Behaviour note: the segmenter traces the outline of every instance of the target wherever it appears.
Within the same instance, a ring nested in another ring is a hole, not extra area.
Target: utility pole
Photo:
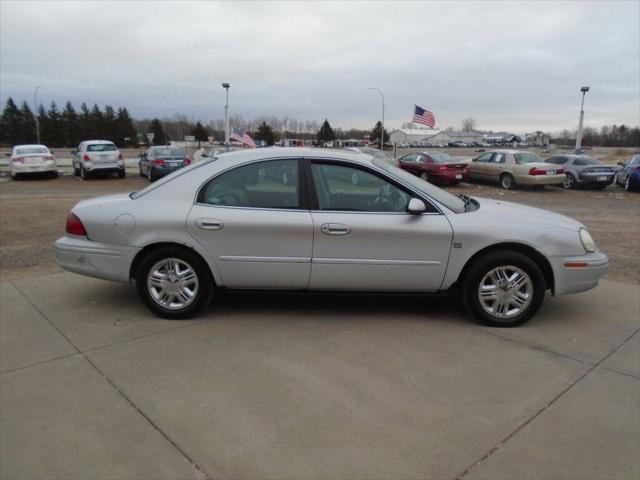
[[[36,126],[37,143],[39,144],[41,143],[40,138],[40,131],[38,115],[38,107],[37,94],[40,87],[36,86],[34,90],[34,114]]]
[[[229,128],[228,105],[228,93],[230,86],[230,84],[225,82],[226,83],[222,83],[222,87],[224,88],[226,92],[225,115],[225,145],[227,150],[229,150],[229,141],[230,137]]]
[[[384,123],[385,107],[384,96],[381,90],[377,88],[373,87],[369,87],[368,89],[377,91],[380,95],[382,100],[382,114],[381,129],[380,150],[384,150]]]
[[[583,129],[584,109],[584,104],[586,92],[590,90],[590,86],[583,86],[581,89],[582,95],[581,112],[580,110],[579,125],[577,134],[576,145],[576,153],[582,153],[582,149],[581,146]]]

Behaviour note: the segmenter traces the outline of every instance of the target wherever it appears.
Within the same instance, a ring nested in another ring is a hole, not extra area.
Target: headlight
[[[589,232],[585,228],[581,228],[579,232],[580,239],[584,248],[588,252],[595,252],[597,249],[595,242]]]

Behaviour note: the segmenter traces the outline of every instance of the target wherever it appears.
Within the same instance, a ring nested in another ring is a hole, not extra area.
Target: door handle
[[[224,225],[223,221],[217,219],[203,218],[197,218],[195,221],[196,226],[201,229],[208,230],[218,230],[222,229]]]
[[[330,235],[345,235],[351,233],[351,229],[348,225],[333,223],[322,224],[321,229],[322,233]]]

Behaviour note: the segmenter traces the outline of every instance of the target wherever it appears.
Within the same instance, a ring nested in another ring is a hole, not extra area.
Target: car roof
[[[221,155],[217,161],[222,162],[235,164],[249,162],[256,160],[272,158],[305,158],[326,159],[347,160],[357,162],[355,163],[369,164],[374,157],[368,154],[360,152],[353,152],[342,149],[338,150],[319,148],[297,147],[265,147],[267,148],[248,149],[230,152],[225,152],[223,156]]]
[[[108,140],[87,140],[80,142],[82,143],[101,144],[112,144],[115,142]]]
[[[25,148],[40,147],[47,148],[47,149],[49,148],[45,146],[47,145],[39,144],[24,144],[22,145],[14,145],[13,148]]]

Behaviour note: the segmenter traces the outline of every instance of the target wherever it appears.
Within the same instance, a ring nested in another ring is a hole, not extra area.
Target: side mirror
[[[407,212],[411,214],[416,215],[420,214],[426,211],[426,206],[423,201],[417,198],[411,198],[408,204],[407,208]]]
[[[626,165],[625,162],[620,161],[616,163],[619,164],[617,165],[624,167]]]
[[[76,150],[72,150],[69,152],[73,155],[74,155],[78,152]]]
[[[10,157],[11,157],[11,153],[5,153],[5,156]]]

